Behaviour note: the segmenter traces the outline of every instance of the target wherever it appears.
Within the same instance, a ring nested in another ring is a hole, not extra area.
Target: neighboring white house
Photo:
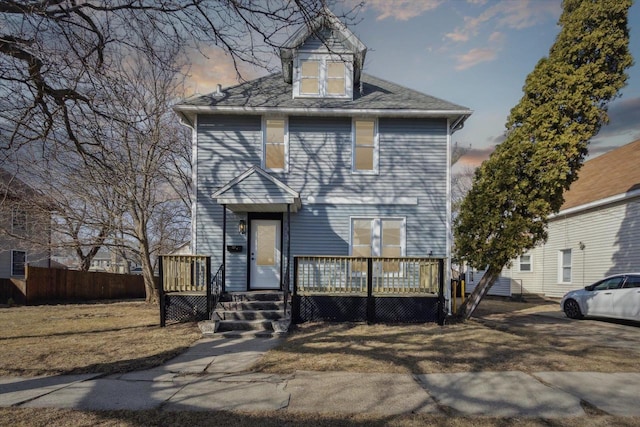
[[[0,168],[0,279],[13,278],[24,278],[27,264],[43,267],[50,267],[50,255],[47,247],[50,236],[50,229],[51,207],[49,202],[40,194],[8,171]]]
[[[565,195],[565,201],[559,213],[550,217],[547,242],[514,261],[512,267],[504,269],[501,276],[488,294],[506,296],[533,293],[553,297],[560,297],[568,291],[586,286],[606,276],[619,273],[640,271],[640,139],[586,162],[579,173],[579,178]],[[467,291],[471,291],[480,279],[482,272],[472,272],[467,279]]]

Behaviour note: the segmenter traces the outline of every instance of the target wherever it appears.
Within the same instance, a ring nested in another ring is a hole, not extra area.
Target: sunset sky
[[[364,72],[470,108],[474,113],[461,131],[453,134],[453,141],[473,148],[457,167],[476,166],[487,157],[503,136],[505,122],[510,110],[520,99],[526,76],[531,72],[540,58],[546,56],[559,30],[557,23],[561,10],[561,0],[369,0],[358,15],[357,24],[349,27],[368,48]],[[640,2],[636,1],[629,13],[631,48],[636,64],[628,70],[628,86],[622,90],[622,96],[610,105],[610,122],[591,143],[590,150],[592,157],[640,138],[640,29]],[[212,92],[218,83],[227,86],[236,84],[235,73],[229,60],[212,51],[207,58],[193,58],[190,86],[199,93]],[[245,78],[259,77],[267,71],[247,70]],[[353,1],[347,1],[344,6],[353,5]]]

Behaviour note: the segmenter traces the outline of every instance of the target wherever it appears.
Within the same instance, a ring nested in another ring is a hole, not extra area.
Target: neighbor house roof
[[[197,113],[256,114],[275,112],[292,115],[345,115],[374,114],[381,117],[387,116],[400,117],[445,117],[462,122],[472,113],[471,109],[363,73],[360,88],[355,87],[353,99],[320,98],[293,98],[291,86],[283,80],[280,73],[267,76],[206,95],[194,96],[179,103],[173,108],[191,123]]]
[[[564,195],[565,201],[560,211],[562,211],[616,196],[623,195],[640,189],[640,140],[633,142],[599,156],[584,163],[578,174],[578,178],[571,186],[569,191]]]

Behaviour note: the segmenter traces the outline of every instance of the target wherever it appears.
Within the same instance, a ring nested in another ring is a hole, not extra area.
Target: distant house
[[[425,257],[450,258],[450,159],[451,135],[461,128],[472,112],[467,108],[364,73],[366,46],[334,16],[328,13],[293,34],[280,51],[282,72],[185,100],[174,107],[182,121],[193,129],[193,168],[195,195],[192,211],[191,251],[196,254],[211,255],[214,272],[224,263],[227,291],[282,289],[287,266],[294,256]]]
[[[27,264],[46,267],[50,266],[50,254],[47,248],[50,236],[51,207],[46,204],[45,197],[6,170],[0,169],[0,279],[21,278],[25,276],[25,269]]]
[[[585,162],[579,173],[579,178],[565,195],[565,201],[560,212],[550,218],[547,242],[515,260],[511,268],[505,269],[489,294],[508,296],[529,293],[541,294],[551,297],[560,297],[570,290],[584,287],[606,276],[626,272],[640,272],[640,139]],[[483,273],[473,272],[468,277],[469,289],[473,289]]]
[[[119,273],[129,273],[132,267],[132,263],[123,257],[114,250],[106,247],[101,247],[92,260],[89,271]]]

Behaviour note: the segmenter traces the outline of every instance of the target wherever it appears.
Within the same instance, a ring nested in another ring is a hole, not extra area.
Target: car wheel
[[[573,319],[582,319],[583,315],[578,304],[575,300],[571,299],[570,299],[565,302],[564,307],[564,311],[567,317]]]

